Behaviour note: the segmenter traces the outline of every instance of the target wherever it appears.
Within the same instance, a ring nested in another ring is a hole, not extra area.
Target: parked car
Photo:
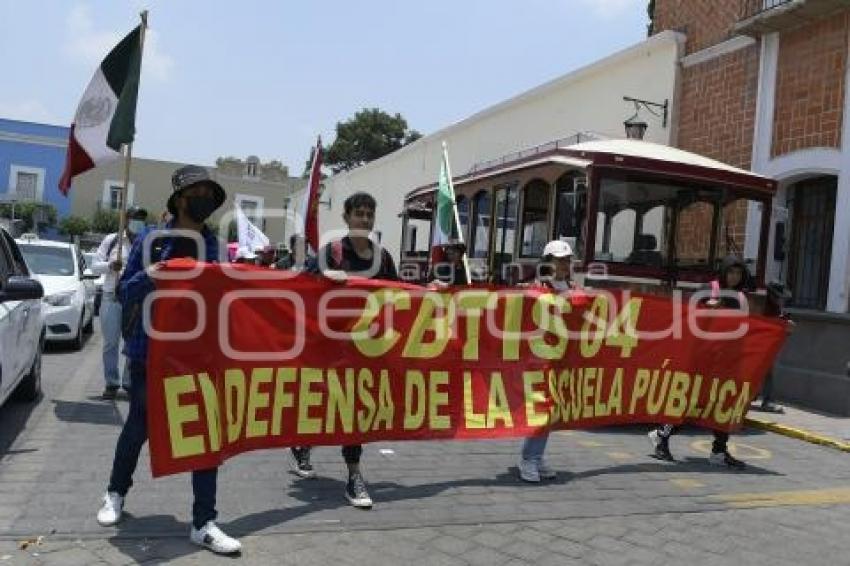
[[[0,406],[11,396],[26,401],[35,401],[41,393],[41,361],[45,335],[42,304],[43,290],[41,283],[31,276],[21,252],[13,239],[5,229],[0,228]]]
[[[31,272],[38,278],[44,289],[46,340],[60,342],[70,341],[73,349],[81,349],[84,335],[93,332],[95,287],[94,280],[98,277],[86,268],[82,255],[76,245],[71,243],[39,239],[33,235],[26,234],[16,241]]]
[[[103,286],[105,279],[105,274],[100,274],[94,281],[95,288],[94,311],[94,316],[98,316],[102,300],[103,290]],[[93,270],[93,266],[97,254],[96,251],[84,252],[83,255],[87,270]]]

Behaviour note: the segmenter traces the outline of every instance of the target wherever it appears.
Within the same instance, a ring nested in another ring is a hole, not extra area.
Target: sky
[[[0,0],[0,117],[69,125],[86,85],[107,51],[138,23],[138,12],[147,8],[149,15],[138,107],[134,156],[212,165],[217,157],[258,155],[263,161],[278,159],[299,176],[318,133],[328,142],[333,140],[336,124],[368,106],[403,115],[410,126],[427,135],[492,105],[646,39],[646,0],[270,0],[89,0]]]

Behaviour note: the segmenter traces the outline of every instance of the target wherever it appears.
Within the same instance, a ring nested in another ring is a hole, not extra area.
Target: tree
[[[54,206],[42,203],[32,202],[22,202],[20,203],[15,203],[13,208],[12,203],[4,203],[0,204],[0,217],[11,218],[14,209],[14,218],[24,222],[23,229],[26,232],[38,231],[46,227],[55,226],[57,219],[57,214]]]
[[[119,227],[119,213],[116,211],[102,209],[95,212],[91,224],[93,231],[105,234],[117,232]]]
[[[72,236],[80,236],[86,233],[90,230],[90,224],[88,220],[82,217],[71,215],[61,220],[59,224],[59,230],[60,234]]]
[[[421,134],[415,130],[409,129],[406,121],[398,112],[393,116],[377,108],[362,109],[346,122],[338,122],[336,126],[336,138],[327,150],[324,162],[336,173],[349,170],[386,155],[420,138]]]

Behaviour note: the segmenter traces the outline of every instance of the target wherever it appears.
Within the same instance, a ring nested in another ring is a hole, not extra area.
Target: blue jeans
[[[126,495],[133,483],[132,476],[136,468],[142,446],[148,440],[147,422],[145,362],[131,360],[129,365],[131,377],[131,388],[129,404],[129,413],[117,443],[109,484],[108,491],[117,493],[122,496]],[[194,497],[192,512],[194,527],[201,528],[208,521],[216,519],[217,468],[192,471],[192,485]]]
[[[125,389],[129,388],[130,378],[128,364],[126,362],[123,373],[123,384],[119,371],[119,363],[120,353],[122,306],[115,298],[114,293],[104,293],[99,314],[101,323],[101,329],[103,337],[103,364],[105,381],[107,386],[119,387],[123,385]]]
[[[538,436],[528,437],[523,442],[521,457],[524,460],[534,461],[539,463],[543,460],[543,456],[549,435],[548,431]]]

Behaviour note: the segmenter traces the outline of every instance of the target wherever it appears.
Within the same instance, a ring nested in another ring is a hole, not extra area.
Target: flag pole
[[[465,244],[462,231],[457,204],[456,195],[454,189],[451,172],[446,141],[442,141],[443,157],[445,163],[447,179],[451,193],[452,201],[452,208],[458,233],[458,239]],[[472,282],[466,246],[464,244],[464,251],[462,255],[462,259],[466,273],[467,285],[471,285]]]
[[[129,193],[130,172],[132,159],[132,141],[124,145],[125,155],[124,181],[120,193],[119,227],[117,236],[119,244],[117,247],[117,261],[122,262],[123,245],[121,245],[127,222],[126,214],[127,208],[127,197]],[[148,11],[145,10],[140,13],[141,24],[140,37],[140,58],[143,52],[147,22]]]

